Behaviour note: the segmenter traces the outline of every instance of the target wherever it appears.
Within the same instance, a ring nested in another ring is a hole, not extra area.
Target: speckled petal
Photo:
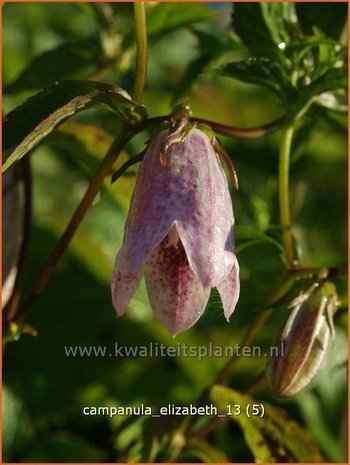
[[[202,131],[192,128],[182,142],[168,146],[168,150],[160,157],[168,131],[161,132],[149,147],[141,164],[126,224],[122,247],[115,265],[112,285],[113,303],[119,315],[123,313],[138,285],[144,270],[150,302],[158,317],[174,335],[192,326],[204,311],[211,287],[218,286],[221,294],[227,319],[233,311],[239,292],[238,267],[234,253],[233,237],[234,221],[231,200],[224,172],[208,137]]]
[[[213,287],[218,285],[222,280],[228,276],[234,261],[234,251],[233,238],[234,220],[231,200],[226,178],[220,163],[208,137],[201,131],[193,128],[183,144],[180,144],[171,151],[169,157],[175,159],[177,167],[181,167],[183,180],[179,183],[178,204],[180,208],[176,217],[176,224],[178,232],[187,254],[190,265],[193,271],[205,287]]]
[[[174,336],[179,333],[191,327],[201,316],[206,306],[209,297],[210,289],[204,289],[199,280],[192,271],[189,265],[186,253],[180,241],[177,246],[171,245],[166,237],[158,247],[153,250],[146,263],[145,270],[145,277],[148,294],[151,305],[157,317]]]
[[[233,312],[237,303],[239,296],[240,292],[239,265],[235,256],[233,266],[228,276],[217,286],[222,302],[224,309],[224,315],[228,321]]]
[[[118,269],[117,262],[118,264],[118,258],[117,256],[116,265],[113,272],[112,279],[112,299],[113,305],[116,311],[119,316],[123,315],[141,280],[142,276],[142,270],[135,274],[122,274]]]
[[[227,276],[232,267],[234,258],[233,249],[233,233],[234,221],[231,200],[225,175],[208,138],[202,131],[193,128],[183,142],[173,145],[167,152],[165,166],[160,163],[160,150],[169,131],[162,131],[149,148],[141,165],[132,200],[119,261],[120,271],[124,274],[137,272],[144,264],[148,255],[168,233],[171,227],[175,223],[193,271],[205,287],[215,286]]]
[[[152,249],[157,246],[170,230],[174,220],[174,215],[171,201],[168,196],[170,165],[164,166],[160,163],[160,148],[169,131],[162,131],[149,147],[140,166],[136,184],[132,197],[128,217],[126,222],[123,243],[116,266],[120,272],[124,274],[137,273],[143,267],[148,256]]]

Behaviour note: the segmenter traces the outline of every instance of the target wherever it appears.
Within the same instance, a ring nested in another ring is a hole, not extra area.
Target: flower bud
[[[281,397],[287,397],[295,395],[308,385],[316,375],[324,359],[330,339],[334,337],[333,317],[337,306],[337,294],[333,283],[327,282],[320,286],[317,282],[306,292],[293,301],[291,305],[292,309],[275,344],[279,351],[277,355],[269,358],[266,371],[267,380],[274,394]]]

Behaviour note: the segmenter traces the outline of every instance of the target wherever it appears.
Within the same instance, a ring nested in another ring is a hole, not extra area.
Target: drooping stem
[[[235,138],[246,139],[254,139],[263,137],[282,128],[285,120],[284,116],[264,125],[244,128],[224,124],[214,121],[206,119],[194,117],[190,117],[188,121],[195,123],[200,123],[211,127],[213,131],[222,135]],[[159,125],[165,121],[171,120],[172,114],[149,118],[144,124],[144,129],[145,129]]]
[[[282,131],[279,159],[279,196],[280,218],[282,229],[283,244],[288,263],[290,269],[295,269],[297,264],[295,256],[294,249],[291,225],[290,203],[289,194],[289,181],[290,161],[290,157],[292,141],[294,131],[294,127],[287,125]]]
[[[201,118],[191,117],[190,121],[201,123],[208,125],[211,127],[213,131],[229,137],[235,137],[245,139],[253,139],[263,137],[277,130],[281,129],[285,120],[285,116],[283,116],[267,124],[259,126],[254,127],[242,128],[224,124],[216,122]]]
[[[134,2],[134,17],[135,21],[136,41],[137,52],[136,63],[136,72],[134,88],[133,93],[133,100],[138,103],[140,103],[143,92],[145,84],[147,69],[147,35],[146,20],[145,7],[144,2]]]
[[[90,207],[101,188],[103,182],[118,156],[121,150],[133,134],[128,128],[124,128],[124,130],[120,131],[121,136],[115,139],[101,163],[85,194],[80,202],[64,232],[52,253],[43,267],[31,290],[16,313],[15,321],[19,323],[22,322],[24,316],[35,301],[38,296],[44,288],[55,269],[58,261],[66,249],[84,217],[89,207]]]

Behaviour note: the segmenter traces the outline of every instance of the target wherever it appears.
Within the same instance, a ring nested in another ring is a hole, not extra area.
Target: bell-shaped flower
[[[150,303],[157,317],[173,335],[190,328],[201,316],[207,304],[211,288],[216,286],[220,294],[226,319],[230,317],[236,305],[239,295],[239,268],[234,251],[234,220],[231,200],[226,178],[218,157],[207,135],[199,129],[190,128],[179,142],[166,143],[172,138],[168,130],[161,132],[149,147],[141,164],[126,224],[122,247],[117,256],[112,281],[112,292],[113,304],[119,316],[123,314],[144,275]]]

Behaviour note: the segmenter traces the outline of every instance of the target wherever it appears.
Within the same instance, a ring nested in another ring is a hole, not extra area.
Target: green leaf
[[[348,68],[345,63],[338,67],[334,67],[329,69],[325,74],[314,82],[310,87],[314,96],[322,94],[322,93],[339,89],[347,89],[348,81]]]
[[[199,460],[204,463],[229,463],[229,458],[221,450],[217,448],[205,441],[201,439],[190,439],[187,443],[181,457],[193,459],[194,458]]]
[[[14,458],[12,454],[14,450],[22,448],[33,438],[34,432],[26,407],[23,403],[22,399],[18,398],[12,390],[5,385],[3,385],[2,400],[3,410],[2,414],[3,424],[3,447],[4,461],[11,462]]]
[[[144,107],[137,104],[130,99],[127,93],[115,86],[105,83],[89,81],[62,81],[51,85],[29,99],[6,116],[3,128],[4,137],[3,139],[4,159],[3,172],[7,170],[14,162],[20,159],[32,149],[58,125],[78,112],[91,108],[100,108],[114,112],[123,123],[136,124],[146,117],[146,111]]]
[[[293,38],[300,37],[301,33],[295,9],[295,2],[267,2],[265,3],[261,3],[260,5],[265,23],[267,26],[273,41],[277,46],[284,50],[285,48]]]
[[[147,20],[147,30],[149,38],[157,38],[165,34],[180,28],[194,24],[199,22],[208,21],[217,17],[217,13],[206,6],[202,4],[192,3],[186,3],[185,8],[183,3],[174,3],[160,3],[156,6],[148,11]]]
[[[237,247],[237,252],[241,251],[249,245],[261,243],[268,243],[274,245],[284,256],[284,249],[282,243],[276,239],[258,230],[258,229],[247,226],[237,226],[235,232],[235,236]]]
[[[91,172],[97,171],[96,170],[113,141],[113,137],[105,131],[93,125],[71,120],[69,120],[62,124],[48,139],[47,143],[60,152],[64,152],[68,154],[70,160],[80,168],[87,173],[89,178],[91,177]],[[106,177],[104,181],[104,187],[125,213],[127,212],[129,205],[132,192],[134,188],[136,176],[135,171],[137,166],[131,167],[124,176],[121,176],[113,186],[110,181],[110,177]],[[129,158],[126,152],[122,151],[119,155],[112,168],[111,173],[119,169]],[[131,172],[135,175],[130,176]]]
[[[279,62],[283,62],[283,53],[276,45],[267,26],[259,3],[243,3],[235,2],[232,18],[234,30],[241,39],[243,44],[250,49],[253,54],[257,56],[261,56],[275,60]]]
[[[53,49],[45,52],[34,59],[22,72],[15,81],[4,89],[5,94],[28,90],[38,89],[58,80],[80,78],[87,77],[88,72],[94,71],[100,62],[101,51],[98,48],[92,41],[83,41],[85,42],[68,43],[64,43]]]
[[[296,2],[295,6],[300,23],[302,28],[305,33],[310,34],[314,26],[316,26],[329,36],[333,38],[338,39],[346,24],[348,6],[346,2],[314,2],[316,3],[308,2]]]
[[[70,160],[61,153],[57,155],[46,145],[39,147],[32,161],[32,168],[35,175],[35,209],[33,221],[37,227],[56,238],[62,235],[72,214],[88,186],[89,181],[80,170],[72,169]],[[102,189],[95,199],[94,203],[69,245],[69,253],[79,262],[80,266],[100,283],[109,285],[116,251],[122,239],[125,215],[108,194]],[[118,187],[116,183],[114,191],[117,198]]]
[[[290,95],[293,91],[283,70],[278,64],[264,57],[256,58],[251,57],[236,62],[232,62],[225,65],[220,69],[221,74],[238,80],[244,82],[262,86],[271,90],[282,98],[285,94]]]
[[[288,68],[290,64],[286,57],[286,51],[290,42],[301,36],[300,28],[295,10],[295,6],[293,2],[270,2],[262,3],[258,2],[254,3],[235,3],[233,14],[233,28],[242,40],[243,44],[247,46],[253,53],[253,55],[265,57],[278,62]]]
[[[103,3],[94,3],[78,2],[77,5],[84,13],[90,16],[98,23],[102,30],[108,30],[113,23],[113,15],[110,9],[110,5]]]
[[[241,51],[241,45],[234,36],[233,34],[228,32],[226,35],[218,35],[209,31],[201,29],[195,29],[191,30],[198,40],[198,48],[205,51],[209,55],[215,57],[224,53],[227,52]]]
[[[186,9],[182,3],[171,2],[167,3],[160,2],[157,6],[152,7],[147,10],[147,33],[149,41],[155,41],[162,38],[164,35],[193,24],[211,20],[217,18],[217,13],[213,10],[202,4],[192,3],[186,3]],[[131,30],[125,37],[121,47],[123,51],[134,45],[135,36],[133,30]]]
[[[211,390],[211,399],[221,412],[227,412],[227,405],[240,405],[240,415],[231,415],[229,418],[238,424],[242,430],[247,444],[254,456],[256,463],[295,462],[299,463],[308,462],[325,462],[310,434],[296,422],[287,416],[285,411],[263,401],[264,413],[262,417],[250,415],[249,419],[247,412],[248,404],[252,413],[252,405],[262,403],[249,396],[223,386],[215,385]]]

